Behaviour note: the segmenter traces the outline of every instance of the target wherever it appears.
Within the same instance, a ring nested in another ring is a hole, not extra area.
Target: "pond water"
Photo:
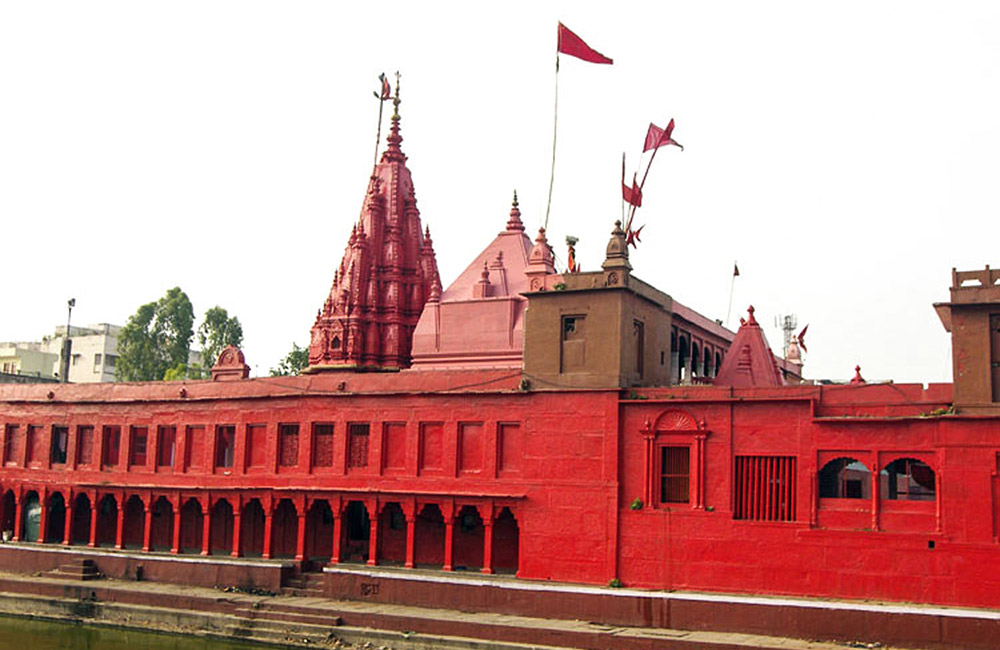
[[[5,616],[0,616],[0,648],[23,648],[27,650],[241,650],[259,650],[264,646],[229,641],[163,634],[114,628],[92,627],[71,623],[43,621]]]

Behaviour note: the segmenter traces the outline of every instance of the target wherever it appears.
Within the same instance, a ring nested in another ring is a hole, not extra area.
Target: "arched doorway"
[[[254,498],[244,505],[241,518],[241,553],[248,557],[261,557],[263,553],[263,548],[265,521],[265,514],[259,500]]]
[[[443,567],[444,563],[445,529],[445,522],[439,506],[435,504],[424,504],[415,520],[415,565],[420,566],[430,566]]]
[[[88,495],[80,492],[74,500],[71,527],[71,542],[75,545],[85,545],[89,544],[92,512],[92,507]]]
[[[210,521],[210,555],[230,555],[233,547],[233,538],[234,520],[233,509],[227,499],[218,499],[212,507]]]
[[[29,491],[22,501],[22,511],[23,515],[21,540],[27,542],[39,542],[40,535],[41,506],[37,492]]]
[[[186,501],[181,509],[180,542],[180,552],[188,554],[199,554],[202,549],[204,518],[201,504],[196,498],[191,498]]]
[[[174,520],[173,511],[173,506],[167,497],[161,496],[155,501],[151,511],[150,549],[156,551],[168,551],[172,549]]]
[[[368,510],[362,501],[350,501],[345,509],[344,519],[341,562],[366,562],[368,557],[370,530],[370,522]]]
[[[453,535],[453,567],[457,570],[481,569],[484,552],[485,527],[476,507],[467,505],[462,507],[456,519]]]
[[[519,529],[517,521],[510,509],[505,507],[495,521],[493,529],[493,568],[496,573],[516,574],[519,567]]]
[[[333,536],[333,520],[332,511],[329,504],[326,500],[317,500],[312,503],[307,514],[306,521],[305,555],[307,559],[323,565],[331,559]]]
[[[380,516],[378,542],[379,540],[378,558],[379,564],[400,565],[405,564],[406,556],[407,525],[405,516],[399,503],[389,502],[383,507]]]
[[[296,553],[298,526],[297,510],[293,502],[289,499],[281,499],[274,513],[272,523],[272,556],[276,558],[294,558]]]
[[[137,495],[133,494],[126,500],[123,515],[123,521],[122,540],[123,548],[130,549],[141,549],[143,545],[144,532],[145,526],[145,514],[143,500]]]
[[[98,508],[97,536],[96,540],[97,546],[114,546],[116,541],[118,516],[118,504],[114,495],[107,494],[100,500]]]
[[[47,530],[44,538],[46,542],[61,543],[65,538],[66,510],[66,504],[63,495],[59,492],[55,492],[49,498],[49,505],[46,519],[46,523]]]

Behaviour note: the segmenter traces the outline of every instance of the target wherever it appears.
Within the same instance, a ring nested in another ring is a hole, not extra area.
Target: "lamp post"
[[[71,354],[71,334],[70,326],[72,309],[75,305],[75,298],[68,299],[67,323],[65,337],[62,348],[62,352],[63,356],[61,366],[61,375],[60,379],[61,383],[68,383]]]

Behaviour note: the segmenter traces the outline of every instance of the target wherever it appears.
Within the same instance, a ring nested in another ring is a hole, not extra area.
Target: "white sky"
[[[780,313],[796,313],[801,326],[809,323],[807,377],[849,379],[857,362],[869,380],[951,381],[949,340],[930,305],[947,299],[951,270],[998,265],[1000,149],[1000,4],[989,2],[803,2],[485,3],[33,2],[0,2],[0,340],[36,340],[64,321],[66,299],[76,297],[73,324],[124,323],[140,304],[157,299],[176,284],[188,293],[199,316],[216,303],[241,318],[245,353],[256,374],[265,374],[296,343],[305,344],[361,205],[375,145],[377,74],[402,72],[402,131],[424,223],[429,225],[446,287],[505,224],[514,187],[531,234],[544,217],[551,151],[556,24],[559,19],[616,64],[602,67],[563,56],[559,85],[559,145],[549,238],[564,260],[564,235],[579,236],[578,255],[586,271],[598,268],[613,222],[621,213],[619,182],[622,150],[634,170],[647,125],[677,118],[675,136],[687,150],[663,149],[651,171],[636,225],[645,223],[642,245],[631,255],[635,274],[711,318],[725,318],[733,261],[739,261],[732,320],[751,302],[766,326]],[[777,351],[781,335],[772,326],[767,335]]]

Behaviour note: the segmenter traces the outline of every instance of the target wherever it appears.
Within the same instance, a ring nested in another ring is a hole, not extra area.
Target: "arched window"
[[[901,458],[891,462],[880,472],[881,498],[892,500],[933,501],[936,497],[936,479],[934,471],[925,463],[919,460],[911,458]]]
[[[860,499],[867,499],[871,497],[871,473],[865,464],[853,458],[841,457],[826,463],[819,474],[819,492],[821,498]]]

